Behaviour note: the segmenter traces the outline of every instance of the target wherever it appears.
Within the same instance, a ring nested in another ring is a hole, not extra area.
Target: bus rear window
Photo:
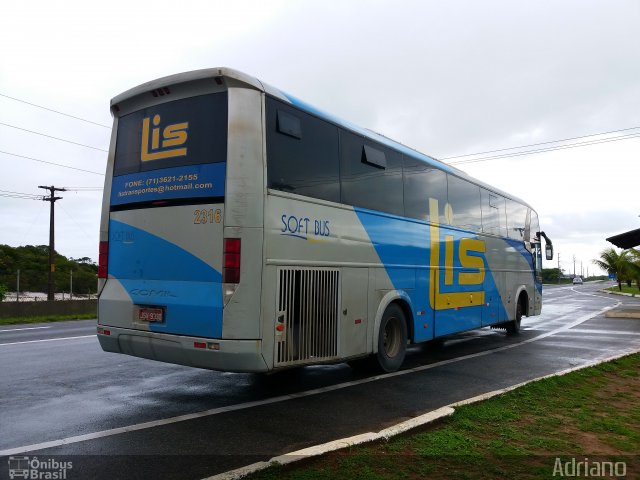
[[[114,168],[111,195],[111,205],[129,208],[138,205],[157,205],[159,201],[193,201],[204,198],[222,198],[224,194],[226,167],[228,110],[226,91],[182,99],[146,108],[121,117],[118,123]]]
[[[124,116],[119,119],[115,155],[114,176],[180,166],[224,162],[226,158],[227,126],[227,93],[223,92],[173,101],[150,107]]]

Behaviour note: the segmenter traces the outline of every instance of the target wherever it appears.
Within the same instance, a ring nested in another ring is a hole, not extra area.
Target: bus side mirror
[[[552,244],[546,242],[545,249],[546,260],[552,260],[553,258],[553,248]]]
[[[543,231],[541,231],[536,234],[537,238],[544,238],[546,243],[545,248],[546,261],[547,260],[552,260],[553,258],[553,248],[552,243],[551,241]]]

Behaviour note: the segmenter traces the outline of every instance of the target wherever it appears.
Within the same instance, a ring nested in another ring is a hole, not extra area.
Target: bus
[[[99,247],[99,293],[97,335],[103,350],[206,369],[236,372],[270,372],[302,365],[348,362],[355,366],[366,364],[388,373],[402,366],[408,345],[490,326],[518,333],[523,316],[539,315],[542,304],[541,270],[543,237],[547,258],[552,258],[552,244],[540,229],[536,211],[522,200],[474,179],[459,170],[379,134],[326,114],[302,101],[247,74],[223,67],[177,74],[142,84],[111,99],[113,126],[104,188]]]

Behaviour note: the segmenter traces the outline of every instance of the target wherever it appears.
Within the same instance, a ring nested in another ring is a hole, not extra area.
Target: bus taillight
[[[101,241],[99,244],[99,250],[98,273],[98,278],[105,279],[107,278],[108,270],[108,241]]]
[[[240,283],[241,247],[241,240],[238,238],[225,238],[223,246],[223,270],[222,275],[223,279],[223,283]]]

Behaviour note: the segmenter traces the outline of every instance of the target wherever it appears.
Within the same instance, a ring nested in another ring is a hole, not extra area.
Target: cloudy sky
[[[123,91],[154,78],[194,69],[223,66],[239,69],[342,118],[377,131],[424,152],[453,163],[471,175],[528,201],[539,211],[542,227],[553,240],[563,269],[572,272],[574,255],[577,273],[596,270],[590,261],[610,245],[605,237],[640,227],[638,191],[640,184],[640,3],[636,0],[491,1],[303,1],[164,1],[54,2],[37,0],[5,4],[0,22],[0,243],[14,246],[48,244],[49,202],[7,196],[12,192],[40,195],[39,184],[70,188],[56,204],[56,249],[65,256],[97,258],[100,201],[110,133],[109,99]],[[16,99],[94,122],[89,123],[21,102]],[[501,150],[535,144],[525,149]],[[545,266],[557,266],[557,259]]]

